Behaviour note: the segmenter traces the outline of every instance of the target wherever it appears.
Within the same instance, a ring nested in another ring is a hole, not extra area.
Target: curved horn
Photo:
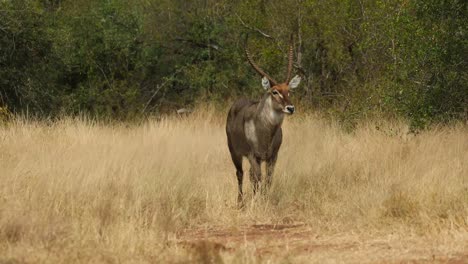
[[[248,34],[246,37],[244,49],[245,49],[246,56],[250,65],[262,76],[267,78],[270,82],[272,86],[276,85],[277,83],[277,82],[260,68],[253,60],[247,48],[247,44]]]
[[[294,46],[293,34],[291,34],[290,37],[289,53],[288,56],[288,66],[287,73],[286,84],[288,84],[291,79],[292,76],[291,75],[293,67],[293,44]]]

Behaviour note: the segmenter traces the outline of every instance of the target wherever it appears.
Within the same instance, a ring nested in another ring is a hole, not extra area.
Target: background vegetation
[[[259,79],[246,62],[242,51],[244,34],[250,33],[250,46],[258,63],[279,80],[284,76],[288,35],[292,32],[296,35],[296,69],[304,78],[304,82],[294,98],[308,108],[321,110],[352,124],[356,119],[377,113],[392,116],[402,116],[410,120],[414,128],[420,128],[432,123],[467,118],[468,92],[467,44],[468,2],[460,0],[397,0],[391,1],[331,0],[250,0],[246,1],[210,0],[140,0],[130,1],[108,0],[104,1],[82,0],[2,0],[0,4],[0,107],[15,113],[23,113],[43,117],[84,113],[99,117],[126,119],[154,113],[159,113],[202,102],[224,103],[242,94],[257,96],[261,92]]]

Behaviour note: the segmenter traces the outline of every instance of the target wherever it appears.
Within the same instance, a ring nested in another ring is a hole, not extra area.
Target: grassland
[[[345,132],[333,123],[312,115],[296,115],[285,121],[284,130],[285,136],[271,190],[267,194],[253,197],[248,180],[244,185],[247,195],[245,208],[237,209],[235,172],[227,149],[224,128],[224,118],[211,111],[203,111],[188,118],[173,117],[136,124],[104,124],[83,119],[65,119],[52,123],[16,120],[0,126],[0,263],[179,263],[194,262],[217,263],[352,262],[356,263],[377,262],[397,263],[406,261],[452,263],[468,261],[468,126],[460,124],[447,127],[436,127],[415,135],[407,133],[405,124],[397,122],[363,122],[351,133]]]

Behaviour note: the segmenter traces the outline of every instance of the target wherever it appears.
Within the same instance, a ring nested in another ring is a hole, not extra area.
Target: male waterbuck
[[[260,101],[255,101],[243,98],[235,102],[230,109],[228,114],[226,128],[228,144],[232,159],[235,166],[238,183],[238,202],[242,204],[243,198],[242,186],[243,180],[243,172],[242,163],[243,157],[247,157],[250,163],[250,178],[253,185],[254,194],[257,192],[261,182],[261,164],[264,160],[267,164],[266,175],[266,187],[270,186],[275,165],[278,155],[278,151],[282,142],[282,130],[281,126],[285,114],[290,115],[294,113],[295,109],[290,100],[289,94],[289,90],[296,88],[302,79],[297,75],[293,78],[291,77],[293,62],[293,40],[291,35],[291,40],[289,48],[288,64],[286,81],[282,83],[278,83],[260,68],[253,60],[247,49],[247,43],[245,47],[246,57],[251,66],[262,76],[262,85],[266,92]]]

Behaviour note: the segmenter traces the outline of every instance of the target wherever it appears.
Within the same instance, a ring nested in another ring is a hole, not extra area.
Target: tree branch
[[[196,46],[204,48],[210,48],[215,50],[217,51],[221,48],[218,45],[209,43],[208,44],[204,43],[197,42],[193,40],[189,39],[179,38],[180,37],[174,39],[174,40],[182,42],[190,43]]]
[[[142,111],[142,113],[145,113],[146,110],[154,98],[165,85],[176,75],[182,71],[185,67],[180,67],[182,68],[177,69],[173,74],[168,77],[166,77],[164,81],[161,84],[157,85],[157,87],[155,91],[145,105],[145,106]]]
[[[240,16],[237,13],[235,14],[237,18],[242,25],[243,26],[248,29],[256,32],[262,35],[263,37],[271,39],[275,39],[272,36],[266,33],[265,33],[259,29],[255,27],[253,27],[245,23]]]

